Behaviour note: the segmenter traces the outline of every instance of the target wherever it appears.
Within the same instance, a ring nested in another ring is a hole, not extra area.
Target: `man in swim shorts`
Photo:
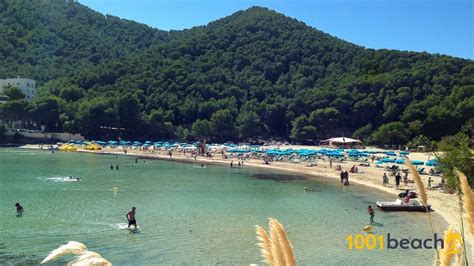
[[[131,207],[133,208],[126,214],[126,217],[128,221],[128,227],[129,229],[131,225],[134,225],[135,228],[137,228],[137,225],[135,215],[136,208],[135,207]]]

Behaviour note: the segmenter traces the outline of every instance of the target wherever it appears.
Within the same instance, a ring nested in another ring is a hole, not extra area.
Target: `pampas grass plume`
[[[409,169],[414,178],[419,196],[419,197],[424,205],[426,205],[428,202],[427,194],[420,176],[417,170],[416,169],[408,159],[406,161],[406,165]]]
[[[469,227],[469,231],[474,235],[474,196],[468,183],[467,178],[463,173],[457,170],[456,171],[456,172],[459,178],[461,191],[462,191],[462,205],[467,217],[468,227]]]
[[[78,262],[86,260],[93,258],[102,258],[102,257],[99,253],[91,251],[85,250],[87,251],[85,251],[79,255],[75,257],[74,261],[73,261],[68,264],[69,266],[76,265],[77,265]]]
[[[292,265],[296,265],[295,259],[293,253],[293,248],[290,242],[287,237],[284,229],[282,225],[275,219],[270,219],[270,223],[271,227],[269,228],[274,228],[274,229],[277,233],[280,244],[281,245],[284,256],[285,256],[286,264],[292,266]]]
[[[112,264],[108,261],[101,257],[100,258],[94,257],[90,258],[89,258],[68,264],[68,265],[73,266],[111,266]]]
[[[293,252],[292,246],[286,235],[285,231],[282,225],[275,219],[269,218],[269,234],[261,227],[257,225],[257,239],[261,242],[258,244],[261,248],[262,255],[265,259],[264,261],[270,265],[281,266],[285,265],[292,266],[296,265],[296,261]]]
[[[86,246],[82,243],[74,241],[69,241],[68,243],[59,247],[51,252],[40,264],[42,264],[58,258],[65,255],[70,254],[75,254],[77,255],[73,261],[67,264],[70,266],[111,266],[112,264],[101,256],[98,252],[88,251]]]
[[[272,250],[271,241],[265,230],[260,226],[256,225],[257,240],[259,241],[258,246],[260,246],[262,254],[263,257],[265,262],[269,265],[274,265],[274,261],[271,250]]]
[[[87,248],[85,245],[79,242],[73,241],[69,241],[67,244],[63,245],[52,251],[50,253],[40,264],[42,264],[68,254],[75,254],[77,255],[85,251]]]
[[[448,252],[456,248],[458,248],[462,244],[457,241],[446,241],[449,239],[449,235],[453,234],[457,234],[457,233],[453,226],[451,224],[446,231],[445,229],[444,240],[445,240],[444,247],[441,251],[440,254],[440,258],[439,262],[441,266],[450,266],[455,258],[456,258],[456,260],[454,260],[459,262],[460,257],[462,257],[461,253],[456,254]]]

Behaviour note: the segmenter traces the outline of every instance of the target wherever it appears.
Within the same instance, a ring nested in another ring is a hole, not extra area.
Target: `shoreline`
[[[315,180],[319,178],[332,179],[334,182],[339,181],[339,172],[334,169],[329,167],[329,162],[318,160],[317,166],[311,167],[306,167],[304,163],[280,162],[273,162],[268,165],[263,164],[262,160],[252,159],[245,159],[243,167],[253,167],[253,168],[274,170],[296,174],[302,174],[310,180]],[[195,159],[177,152],[174,152],[171,159],[163,150],[158,153],[154,153],[137,150],[127,150],[127,155],[120,149],[105,148],[97,151],[78,149],[77,152],[110,155],[119,155],[151,159],[166,160],[184,163],[200,163],[216,165],[229,165],[232,160],[237,161],[238,159],[231,158],[225,159],[216,156],[212,158],[199,156]],[[439,215],[446,222],[443,224],[436,223],[435,231],[442,232],[447,229],[447,225],[453,225],[459,232],[460,230],[458,195],[453,194],[449,194],[434,190],[427,190],[428,197],[428,201],[432,206],[434,213]],[[351,184],[356,184],[388,193],[395,196],[406,188],[402,185],[398,191],[392,186],[393,182],[392,177],[389,177],[390,186],[386,187],[382,186],[382,181],[383,169],[368,167],[358,167],[364,172],[360,174],[350,174],[350,180]],[[467,248],[467,256],[471,265],[474,255],[474,236],[467,231],[465,231],[465,239]],[[345,171],[355,162],[344,163],[332,163],[335,165],[340,164]],[[37,149],[38,145],[27,145],[19,148],[26,148]],[[415,189],[415,184],[409,184],[407,189]],[[426,183],[426,176],[422,176],[423,182]]]

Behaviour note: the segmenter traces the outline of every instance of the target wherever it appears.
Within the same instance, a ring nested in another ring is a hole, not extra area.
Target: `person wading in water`
[[[129,229],[131,225],[134,225],[135,228],[137,228],[137,225],[135,215],[136,209],[137,208],[133,207],[132,208],[126,215],[126,217],[128,221],[128,227]]]
[[[370,223],[372,224],[374,221],[374,213],[375,213],[372,207],[371,206],[370,204],[367,209],[368,214],[369,212],[370,218]]]
[[[22,206],[18,203],[15,204],[17,213],[17,217],[21,217],[24,211],[23,206]]]

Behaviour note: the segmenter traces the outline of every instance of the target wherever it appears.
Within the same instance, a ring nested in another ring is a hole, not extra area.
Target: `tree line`
[[[144,25],[95,12],[80,4],[57,0],[21,1],[0,1],[0,78],[24,75],[35,78],[39,88],[37,97],[31,102],[13,99],[1,107],[3,120],[24,119],[35,125],[45,125],[47,130],[78,132],[90,138],[118,137],[140,139],[207,139],[211,141],[244,140],[266,138],[290,139],[297,142],[311,142],[337,135],[352,136],[371,143],[392,145],[405,144],[420,136],[435,140],[471,128],[474,121],[474,64],[472,60],[425,53],[367,49],[344,41],[265,8],[254,7],[203,26],[181,31],[161,31]]]

